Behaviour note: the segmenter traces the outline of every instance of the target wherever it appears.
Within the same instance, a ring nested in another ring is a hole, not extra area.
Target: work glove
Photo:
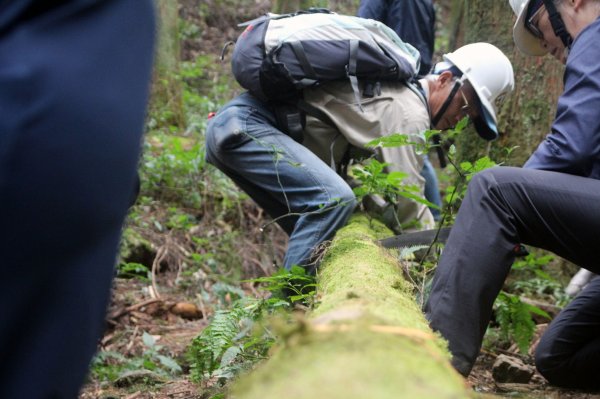
[[[582,291],[593,278],[597,277],[597,275],[583,268],[581,268],[572,278],[569,283],[565,290],[566,294],[570,296],[575,297]]]

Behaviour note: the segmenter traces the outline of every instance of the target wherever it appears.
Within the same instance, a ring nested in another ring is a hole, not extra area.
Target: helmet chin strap
[[[444,114],[447,110],[462,84],[463,84],[463,79],[457,79],[452,89],[447,98],[437,113],[433,117],[431,121],[431,125],[435,128],[437,124],[441,119]]]
[[[567,50],[571,50],[570,49],[573,39],[566,29],[564,22],[560,14],[554,4],[553,0],[543,0],[544,5],[549,13],[549,19],[552,27],[556,36],[560,38],[564,45]]]

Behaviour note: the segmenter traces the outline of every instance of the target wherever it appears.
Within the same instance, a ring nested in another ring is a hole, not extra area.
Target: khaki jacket
[[[318,119],[308,116],[303,144],[329,165],[339,165],[350,143],[361,149],[368,142],[379,137],[396,133],[410,135],[414,142],[424,142],[423,132],[430,128],[430,119],[424,99],[401,82],[382,82],[380,95],[370,98],[362,98],[363,113],[356,104],[355,97],[349,82],[333,82],[317,88],[304,89],[304,100],[327,114],[336,125],[337,130]],[[425,179],[420,175],[423,165],[423,156],[417,153],[412,145],[390,148],[377,148],[380,161],[389,163],[388,171],[401,171],[410,175],[403,182],[419,185],[423,194]],[[434,222],[431,213],[426,206],[409,200],[403,200],[397,205],[400,222],[404,224],[416,219],[426,228],[433,228]]]

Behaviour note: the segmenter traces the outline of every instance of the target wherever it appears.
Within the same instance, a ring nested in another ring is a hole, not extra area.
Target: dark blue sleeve
[[[0,0],[0,35],[5,32],[26,21],[45,16],[49,11],[66,6],[78,7],[81,9],[86,6],[90,6],[96,3],[101,3],[106,0],[54,0],[50,1],[46,0]]]
[[[386,13],[388,5],[388,0],[361,0],[357,15],[359,17],[372,19],[380,21],[385,21]]]
[[[600,158],[600,61],[600,42],[597,37],[600,32],[600,25],[598,21],[581,33],[573,45],[571,53],[568,59],[565,74],[565,90],[559,99],[556,116],[551,128],[551,132],[539,146],[523,167],[529,168],[555,171],[583,176],[590,176],[594,167]]]
[[[362,0],[361,1],[357,15],[360,17],[374,19],[382,22],[395,31],[402,40],[414,46],[421,53],[421,67],[418,75],[425,75],[431,70],[433,52],[435,37],[435,11],[432,0]]]

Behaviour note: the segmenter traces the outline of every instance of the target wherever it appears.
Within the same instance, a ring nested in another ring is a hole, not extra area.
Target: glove
[[[572,278],[569,283],[565,290],[566,294],[573,297],[577,296],[593,278],[597,276],[597,275],[585,269],[581,268]]]

